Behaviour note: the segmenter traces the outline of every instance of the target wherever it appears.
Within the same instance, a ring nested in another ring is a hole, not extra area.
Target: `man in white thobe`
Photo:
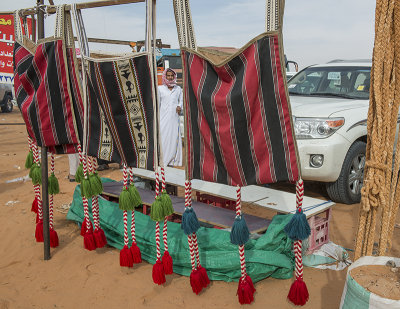
[[[182,142],[179,116],[182,110],[183,100],[183,95],[181,87],[176,84],[176,79],[177,75],[175,71],[171,69],[166,69],[163,73],[163,85],[158,86],[158,90],[160,101],[160,130],[163,159],[164,166],[182,166]]]

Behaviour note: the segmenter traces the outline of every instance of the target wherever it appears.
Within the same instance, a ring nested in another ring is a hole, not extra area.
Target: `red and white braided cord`
[[[240,216],[241,214],[241,188],[238,186],[237,185],[236,191],[237,195],[236,206],[236,216]]]
[[[129,240],[128,233],[128,229],[127,225],[128,217],[127,211],[123,211],[124,228],[124,245],[127,246],[128,246]]]
[[[53,196],[51,193],[49,196],[49,225],[52,230],[53,228]],[[54,172],[54,168],[55,162],[54,155],[55,154],[51,153],[50,160],[50,174],[53,174]]]
[[[295,258],[295,273],[296,279],[300,277],[301,278],[303,278],[303,272],[302,253],[302,242],[301,240],[297,240],[294,244]]]
[[[38,214],[39,220],[43,220],[42,207],[42,203],[41,194],[40,185],[38,184],[36,185],[34,185],[35,196],[37,200],[38,206]]]
[[[88,202],[87,198],[84,195],[82,198],[84,210],[84,215],[86,222],[86,231],[87,233],[90,229],[91,228],[90,221],[89,213]],[[87,156],[83,156],[82,160],[83,168],[83,174],[85,179],[87,179],[88,174],[87,165]]]
[[[163,231],[163,235],[164,249],[166,251],[168,251],[168,247],[167,232],[167,223],[168,221],[166,216],[164,219]]]
[[[83,157],[81,146],[79,143],[78,145],[77,148],[78,146],[79,161],[81,163],[82,163]]]
[[[239,245],[239,253],[241,269],[241,278],[243,279],[247,274],[246,270],[245,253],[245,249],[244,245]],[[239,186],[237,186],[236,193],[237,191],[236,210],[236,216],[240,216],[242,215],[241,208],[241,187]]]
[[[163,233],[163,239],[165,251],[168,251],[167,231],[168,227],[167,226],[167,221],[168,223],[167,217],[164,218]],[[164,192],[166,188],[165,177],[165,171],[163,167],[161,167],[161,172],[162,184],[162,188],[161,192]]]
[[[28,139],[29,150],[32,150],[32,140],[29,136]]]
[[[41,193],[40,186],[41,185],[38,184],[34,185],[35,196],[37,200],[38,204],[38,214],[39,220],[43,220],[42,205]],[[39,167],[40,165],[40,163],[39,158],[37,144],[36,146],[33,142],[31,145],[33,154],[34,163],[36,163]]]
[[[158,221],[156,223],[156,243],[157,259],[158,261],[161,257],[160,240],[160,225]],[[157,170],[156,169],[155,177],[156,175],[155,184],[155,198],[157,198],[159,194],[159,174]]]
[[[302,179],[300,178],[298,182],[297,180],[296,187],[296,209],[301,208],[302,206],[303,199],[304,195],[304,183]]]
[[[95,227],[95,230],[97,230],[100,228],[99,213],[99,207],[98,196],[96,195],[92,197],[92,209],[93,219]],[[97,159],[94,157],[92,157],[92,171],[95,172],[97,168]],[[89,159],[90,161],[90,158]]]
[[[196,256],[197,266],[199,267],[201,265],[200,262],[199,250],[198,246],[198,242],[196,233],[193,233],[192,236],[194,248],[195,256]]]
[[[158,171],[156,171],[155,176],[156,176],[155,181],[155,198],[157,198],[159,194],[159,175]]]
[[[239,254],[240,258],[241,272],[241,277],[242,279],[247,275],[246,268],[245,256],[244,245],[239,245]]]
[[[192,235],[188,235],[188,242],[190,253],[191,260],[192,270],[195,270],[196,268],[195,259],[194,248],[192,239]]]
[[[188,244],[190,253],[192,268],[193,270],[196,269],[195,258],[194,247],[192,237],[192,235],[188,235]],[[190,196],[189,189],[190,185],[188,180],[186,180],[185,183],[185,209],[190,206],[189,198],[190,200],[189,194]]]
[[[295,275],[296,279],[299,278],[303,278],[303,273],[302,252],[302,240],[298,240],[294,242],[295,264]],[[296,186],[296,209],[301,208],[302,206],[303,199],[304,193],[304,183],[302,179],[301,178],[297,181]]]
[[[132,242],[135,243],[136,243],[135,230],[135,211],[133,210],[131,214],[131,232]],[[133,184],[133,169],[131,168],[129,168],[130,183]]]
[[[160,225],[158,221],[156,223],[156,245],[157,255],[157,259],[158,261],[161,257],[160,242]]]
[[[160,192],[163,192],[166,188],[165,175],[165,171],[163,167],[161,167],[162,184],[162,191]]]

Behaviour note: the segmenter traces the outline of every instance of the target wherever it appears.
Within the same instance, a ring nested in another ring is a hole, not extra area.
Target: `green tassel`
[[[59,193],[59,184],[58,180],[54,174],[53,172],[48,179],[48,193],[54,195]]]
[[[163,191],[162,192],[160,198],[163,207],[164,217],[166,217],[172,215],[174,212],[173,205],[172,207],[172,202],[170,197],[165,190]]]
[[[25,167],[26,169],[30,169],[32,167],[33,163],[33,153],[31,149],[28,153],[27,158],[26,156]]]
[[[150,214],[150,218],[154,221],[163,221],[165,217],[164,214],[162,205],[161,200],[159,195],[152,204]]]
[[[92,194],[94,195],[98,195],[102,193],[103,191],[103,186],[100,178],[97,173],[90,173],[89,178],[91,186]]]
[[[128,211],[133,211],[134,209],[134,202],[130,193],[128,189],[124,187],[119,197],[119,207],[121,210]]]
[[[41,184],[42,179],[41,178],[41,167],[35,163],[34,163],[31,168],[29,175],[31,177],[32,181],[33,184],[36,185]]]
[[[84,176],[83,175],[83,165],[84,164],[80,163],[77,169],[75,176],[75,181],[79,183],[81,183],[82,180]]]
[[[82,197],[86,197],[88,199],[92,197],[92,191],[90,185],[91,185],[89,180],[88,177],[84,177],[81,182],[81,193]]]
[[[131,183],[128,189],[131,195],[133,202],[134,207],[137,207],[143,204],[139,193],[137,189],[133,183]]]

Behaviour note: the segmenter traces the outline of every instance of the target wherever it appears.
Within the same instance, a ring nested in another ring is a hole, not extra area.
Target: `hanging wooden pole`
[[[47,147],[41,147],[41,155],[42,177],[42,199],[43,221],[43,229],[44,251],[44,260],[50,260],[50,247],[49,214],[49,209],[48,186],[48,154]],[[39,8],[37,12],[38,31],[37,32],[38,39],[44,38],[44,13],[40,6],[43,5],[43,0],[37,0],[37,5]]]

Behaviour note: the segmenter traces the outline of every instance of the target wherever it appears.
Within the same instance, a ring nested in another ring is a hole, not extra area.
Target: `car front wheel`
[[[348,204],[352,204],[360,202],[361,196],[361,188],[363,184],[363,180],[365,163],[366,143],[361,141],[356,141],[349,149],[344,160],[340,174],[337,180],[334,182],[325,184],[329,196],[334,202]]]
[[[12,98],[11,95],[6,95],[5,99],[4,97],[5,103],[5,105],[1,107],[2,112],[8,112],[6,113],[12,112],[13,108]]]

